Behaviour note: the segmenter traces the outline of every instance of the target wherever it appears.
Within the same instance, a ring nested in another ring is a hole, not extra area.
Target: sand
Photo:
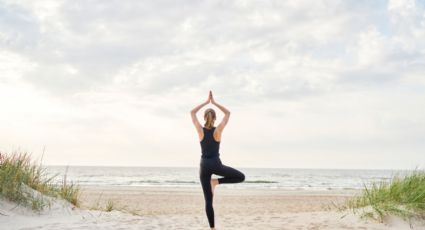
[[[101,229],[209,229],[204,209],[204,203],[201,188],[165,188],[143,187],[83,187],[81,208],[75,208],[65,202],[55,202],[51,209],[39,214],[5,201],[0,201],[0,229]],[[252,229],[371,229],[410,229],[409,224],[396,217],[387,217],[383,224],[372,220],[364,220],[349,212],[339,212],[333,204],[340,204],[358,191],[291,191],[256,189],[234,189],[217,187],[214,199],[214,203],[216,222],[216,229],[235,229],[239,230]],[[109,212],[92,209],[105,209],[108,203],[112,205],[113,211]],[[425,224],[416,222],[413,229],[425,229]]]

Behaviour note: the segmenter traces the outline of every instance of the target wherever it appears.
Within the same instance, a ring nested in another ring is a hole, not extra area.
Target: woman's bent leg
[[[221,166],[213,173],[222,176],[224,177],[218,179],[219,184],[230,183],[239,183],[244,181],[245,179],[245,175],[241,172],[240,171],[228,166],[221,164]]]
[[[211,174],[209,173],[202,172],[201,168],[200,178],[204,196],[205,202],[205,208],[210,228],[214,228],[214,219],[213,200],[213,196],[211,188]]]

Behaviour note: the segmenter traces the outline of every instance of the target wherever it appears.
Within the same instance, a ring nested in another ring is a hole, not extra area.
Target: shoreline
[[[341,189],[319,190],[291,189],[262,188],[258,187],[254,188],[241,188],[221,187],[220,185],[215,188],[220,193],[226,195],[230,195],[235,193],[249,195],[316,195],[339,196],[353,196],[359,194],[364,190],[358,189]],[[194,187],[168,186],[136,186],[92,185],[85,185],[80,187],[82,192],[108,191],[137,192],[152,192],[156,193],[165,192],[177,192],[181,193],[186,192],[190,194],[202,194],[202,186]]]

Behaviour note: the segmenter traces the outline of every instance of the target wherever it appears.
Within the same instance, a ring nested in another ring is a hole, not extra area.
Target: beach
[[[410,228],[405,224],[394,219],[385,224],[369,220],[362,220],[348,212],[339,212],[335,206],[343,203],[350,197],[360,191],[354,190],[316,191],[304,191],[260,189],[234,189],[222,188],[218,186],[215,192],[214,205],[216,224],[217,229],[397,229]],[[107,187],[90,187],[85,190],[83,197],[84,206],[93,206],[101,193],[104,200],[114,200],[117,205],[151,218],[150,223],[140,224],[147,229],[208,229],[208,224],[204,209],[204,202],[201,189],[163,188],[117,188],[111,189]]]
[[[96,186],[86,186],[82,188],[80,208],[65,206],[51,210],[41,214],[36,214],[24,210],[8,211],[5,216],[0,216],[0,229],[162,229],[209,229],[204,209],[204,202],[201,188],[155,187]],[[409,225],[396,217],[387,218],[383,223],[368,219],[362,219],[348,211],[338,211],[335,205],[342,204],[350,197],[359,192],[358,190],[343,190],[321,191],[257,189],[236,189],[217,186],[215,191],[214,202],[216,229],[235,229],[239,230],[252,229],[375,229],[410,229]],[[7,210],[7,202],[1,202],[0,210]],[[415,225],[415,229],[425,229],[424,225]],[[110,213],[104,210],[110,203]]]
[[[344,1],[338,0],[311,1],[245,0],[178,1],[162,0],[148,1],[0,0],[0,102],[3,110],[0,116],[0,230],[209,230],[214,220],[216,230],[425,230],[425,0]]]

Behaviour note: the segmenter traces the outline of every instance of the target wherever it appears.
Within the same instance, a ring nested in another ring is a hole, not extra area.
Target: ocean
[[[305,169],[253,168],[237,168],[245,174],[246,178],[244,183],[234,184],[224,184],[220,186],[225,187],[239,189],[249,188],[254,189],[266,189],[301,190],[335,190],[362,189],[365,185],[369,185],[373,182],[387,181],[395,175],[401,175],[409,171],[387,170],[357,170],[335,169]],[[47,171],[49,175],[57,175],[54,180],[58,181],[62,180],[65,172],[68,180],[75,182],[82,186],[129,186],[152,187],[200,187],[199,176],[199,168],[169,167],[122,167],[78,166],[48,166]]]

